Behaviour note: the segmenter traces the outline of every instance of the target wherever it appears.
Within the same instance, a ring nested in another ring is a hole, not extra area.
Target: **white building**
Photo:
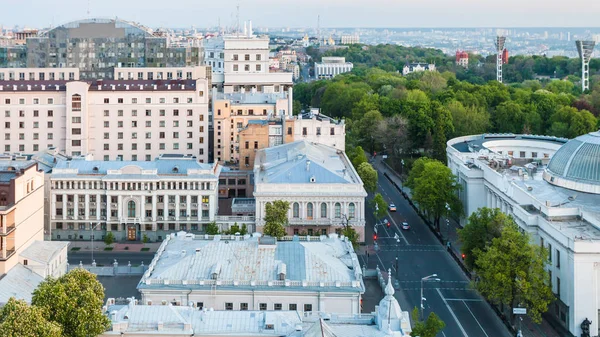
[[[409,63],[411,64],[407,64],[403,67],[402,74],[405,76],[411,73],[421,71],[435,71],[436,69],[435,64],[419,63]]]
[[[256,225],[259,232],[265,224],[265,208],[267,203],[278,199],[290,202],[288,234],[303,234],[314,235],[327,234],[340,231],[346,222],[355,228],[360,237],[360,242],[364,241],[365,211],[365,199],[367,195],[362,181],[344,152],[332,147],[304,140],[263,149],[257,151],[254,168],[255,184],[254,196],[256,200]]]
[[[330,79],[339,74],[344,73],[351,72],[353,68],[353,64],[350,62],[346,62],[344,57],[322,57],[321,62],[315,63],[315,79]]]
[[[295,116],[293,131],[294,129],[294,141],[298,141],[305,140],[312,143],[318,143],[332,147],[345,152],[345,120],[336,120],[320,113],[320,109],[312,108],[307,112]]]
[[[327,311],[351,314],[360,314],[360,303],[364,288],[360,264],[350,242],[333,234],[311,241],[306,238],[301,242],[297,236],[291,241],[278,241],[270,237],[260,237],[260,234],[230,237],[195,235],[181,232],[167,236],[138,286],[144,304],[160,305],[168,303],[185,306],[191,303],[199,309],[205,308],[240,311],[288,310],[302,312]]]
[[[570,140],[528,135],[482,135],[462,137],[450,140],[447,149],[449,166],[457,176],[463,188],[460,196],[463,202],[467,216],[481,207],[500,208],[503,212],[513,216],[520,228],[531,234],[533,240],[547,248],[550,253],[548,268],[552,289],[558,299],[549,306],[549,313],[555,317],[556,321],[577,336],[581,334],[580,324],[587,318],[591,320],[591,334],[596,335],[599,329],[598,320],[600,309],[600,220],[600,132],[594,132]]]
[[[360,43],[360,37],[358,34],[354,34],[352,35],[342,35],[340,41],[342,45],[349,44],[356,44]]]
[[[310,337],[365,337],[409,337],[412,330],[408,311],[402,311],[397,301],[393,296],[394,291],[389,278],[384,297],[375,311],[369,314],[355,314],[327,312],[302,312],[297,310],[277,309],[246,311],[222,310],[209,310],[205,307],[200,309],[193,302],[183,306],[169,304],[163,305],[141,305],[132,297],[124,303],[116,303],[115,299],[109,298],[104,308],[111,321],[111,328],[101,336],[133,336],[137,337],[154,336],[205,336],[209,337],[230,336],[262,337],[267,336]]]
[[[216,164],[200,164],[194,158],[177,155],[164,155],[151,162],[73,160],[59,161],[53,170],[50,180],[51,187],[50,226],[53,239],[88,240],[93,236],[97,240],[103,239],[108,232],[112,232],[117,240],[142,240],[145,235],[152,241],[161,240],[172,232],[184,230],[200,233],[208,223],[216,220],[218,191],[218,177],[221,167]]]
[[[117,80],[86,82],[76,80],[77,71],[72,72],[74,80],[35,80],[31,81],[11,80],[0,81],[0,110],[4,117],[0,126],[4,134],[0,139],[0,148],[5,152],[34,153],[54,146],[65,154],[75,156],[92,154],[96,158],[106,160],[152,160],[164,152],[196,156],[200,162],[208,162],[208,107],[209,95],[205,67],[191,68],[150,68],[114,69]],[[54,69],[56,78],[71,72]],[[49,72],[45,76],[51,77]]]
[[[205,42],[205,61],[207,65],[213,66],[212,84],[222,93],[243,92],[284,93],[293,83],[292,78],[293,72],[270,71],[269,46],[269,36],[255,36],[251,27],[242,34],[235,33],[216,37],[209,39]]]

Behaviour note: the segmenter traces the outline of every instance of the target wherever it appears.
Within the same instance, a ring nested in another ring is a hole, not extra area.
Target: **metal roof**
[[[20,257],[38,262],[38,263],[47,264],[62,250],[66,248],[71,242],[53,241],[36,241],[20,253]]]
[[[117,170],[126,171],[125,175],[129,174],[142,176],[142,171],[154,171],[153,174],[164,175],[179,175],[184,176],[189,175],[208,174],[212,174],[213,165],[209,164],[200,163],[193,159],[160,159],[152,161],[105,161],[83,160],[59,160],[56,165],[53,171],[53,177],[58,177],[62,174],[72,174],[75,169],[78,175],[107,175],[109,171]],[[144,172],[143,179],[147,179],[148,175]]]
[[[43,277],[37,274],[21,264],[18,263],[8,271],[8,272],[0,281],[0,305],[6,303],[12,297],[24,300],[28,303],[31,303],[32,297],[32,293],[44,279]]]
[[[548,166],[548,171],[553,174],[562,177],[563,179],[580,182],[587,184],[600,184],[600,132],[593,132],[578,137],[571,140],[560,148],[554,155]]]

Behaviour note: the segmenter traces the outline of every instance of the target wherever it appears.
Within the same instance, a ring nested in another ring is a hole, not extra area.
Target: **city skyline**
[[[494,28],[531,27],[593,27],[596,18],[600,15],[600,4],[585,0],[573,0],[567,8],[560,0],[530,0],[526,2],[515,0],[505,0],[500,7],[490,3],[474,2],[470,0],[455,0],[450,2],[441,0],[430,0],[408,3],[395,3],[389,0],[373,0],[367,8],[358,2],[352,3],[336,0],[319,1],[307,0],[290,12],[290,4],[267,0],[257,0],[251,3],[231,0],[199,4],[190,0],[175,0],[170,2],[171,6],[164,8],[159,7],[160,3],[156,0],[121,2],[114,0],[96,1],[61,0],[59,5],[39,0],[29,0],[23,5],[5,7],[0,22],[5,27],[17,26],[42,27],[54,26],[89,17],[118,17],[128,21],[139,22],[151,27],[216,27],[219,23],[223,27],[234,27],[237,23],[236,5],[240,6],[239,21],[253,20],[255,27],[316,27],[319,14],[321,28],[338,27],[390,28],[451,28],[490,27]],[[25,5],[34,10],[22,11]],[[423,15],[412,15],[419,12]]]

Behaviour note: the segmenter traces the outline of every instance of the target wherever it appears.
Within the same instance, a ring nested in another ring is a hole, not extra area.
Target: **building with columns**
[[[330,79],[334,77],[339,74],[344,73],[351,72],[353,68],[353,64],[350,62],[346,62],[344,57],[322,57],[321,62],[315,62],[315,79]]]
[[[593,132],[570,140],[553,137],[505,134],[499,135],[480,135],[461,137],[448,141],[447,147],[448,165],[456,176],[462,188],[460,195],[465,211],[465,218],[461,219],[462,224],[466,223],[466,218],[481,207],[499,208],[503,212],[513,217],[521,230],[530,234],[532,241],[547,248],[549,253],[547,268],[551,287],[557,299],[549,306],[549,316],[572,335],[581,336],[581,323],[587,318],[592,321],[590,328],[592,336],[599,333],[598,317],[600,310],[600,225],[600,132]]]
[[[254,168],[256,209],[256,221],[257,231],[261,231],[265,223],[265,207],[267,203],[277,200],[287,201],[291,204],[288,215],[289,225],[286,229],[288,235],[324,235],[341,230],[346,223],[354,227],[360,237],[360,241],[364,242],[365,210],[365,199],[367,195],[362,181],[344,152],[329,146],[302,140],[257,151]]]
[[[221,167],[217,164],[201,164],[193,157],[178,155],[163,155],[152,162],[114,161],[97,161],[82,159],[62,160],[57,163],[52,172],[50,180],[51,188],[51,211],[50,224],[53,240],[90,240],[92,236],[97,240],[101,240],[108,232],[112,232],[117,241],[126,240],[142,240],[145,235],[152,241],[162,241],[169,233],[184,230],[195,233],[202,233],[208,223],[216,220],[218,191],[218,178]]]

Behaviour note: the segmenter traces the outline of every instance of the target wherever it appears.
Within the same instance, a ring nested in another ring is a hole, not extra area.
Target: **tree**
[[[503,213],[497,208],[493,209],[485,207],[479,209],[470,216],[467,223],[463,228],[458,230],[458,235],[462,244],[461,251],[465,256],[465,263],[469,269],[473,269],[476,260],[475,251],[483,252],[492,242],[494,238],[500,237],[502,228],[508,224],[513,223],[513,219],[509,216]]]
[[[426,214],[433,217],[435,226],[438,231],[440,230],[440,225],[439,221],[442,216],[449,216],[451,212],[455,214],[462,214],[462,205],[457,195],[460,185],[457,184],[456,179],[449,168],[442,163],[436,160],[431,160],[424,163],[423,169],[421,174],[418,178],[414,179],[414,187],[412,191],[413,199]]]
[[[215,221],[208,223],[206,227],[205,233],[209,235],[217,235],[220,233],[220,229],[218,225]]]
[[[362,140],[362,144],[366,146],[372,155],[375,150],[374,146],[374,142],[376,135],[376,127],[379,122],[383,120],[383,117],[379,111],[375,110],[372,110],[365,113],[363,117],[354,124],[353,127],[357,128],[358,134]]]
[[[365,190],[370,193],[374,193],[376,191],[378,178],[378,173],[372,166],[372,165],[367,162],[364,162],[358,167],[357,172],[363,182]]]
[[[355,229],[351,226],[347,224],[346,223],[344,227],[342,230],[342,235],[343,235],[348,238],[348,239],[352,244],[352,245],[355,250],[358,249],[359,245],[359,236]]]
[[[416,179],[420,177],[423,173],[426,162],[427,163],[434,160],[433,159],[426,157],[421,157],[414,162],[410,171],[407,178],[405,185],[410,188],[413,189],[415,188],[415,183]]]
[[[412,328],[411,336],[428,337],[436,337],[441,330],[446,326],[444,322],[433,312],[430,313],[428,317],[424,322],[419,319],[419,311],[417,307],[413,308],[412,316],[414,324]]]
[[[112,232],[108,232],[105,236],[104,238],[104,242],[106,246],[109,246],[113,244],[115,240],[114,235]]]
[[[280,200],[277,200],[272,202],[268,202],[265,206],[265,225],[263,231],[264,235],[269,235],[277,238],[281,238],[286,234],[285,227],[288,223],[288,213],[290,206],[289,202]]]
[[[20,337],[24,336],[33,337],[62,337],[62,333],[61,326],[55,322],[49,321],[45,318],[43,310],[35,306],[29,306],[24,300],[17,300],[11,297],[7,303],[0,309],[0,336],[9,337]]]
[[[142,240],[143,244],[147,244],[150,241],[148,236],[145,233],[142,238]]]
[[[482,108],[475,106],[464,107],[461,102],[454,100],[447,104],[447,107],[451,113],[454,127],[454,137],[484,133],[489,130],[489,114]]]
[[[484,252],[476,253],[475,270],[479,278],[476,287],[487,299],[497,304],[505,305],[510,308],[518,306],[527,308],[527,313],[532,320],[537,323],[541,323],[541,314],[547,311],[548,305],[555,299],[549,284],[549,275],[545,268],[548,260],[548,251],[539,245],[530,243],[529,234],[520,232],[518,226],[513,222],[503,226],[500,237],[494,238],[490,246]]]
[[[387,213],[388,204],[380,193],[377,193],[371,201],[371,204],[374,209],[374,214],[376,218],[376,222],[377,221],[386,215]]]
[[[363,163],[369,162],[364,151],[362,147],[360,146],[356,146],[348,155],[352,155],[351,160],[352,163],[356,170]]]
[[[84,337],[101,335],[109,326],[110,320],[102,311],[104,296],[104,288],[95,275],[78,267],[57,279],[49,278],[42,282],[33,293],[32,305],[38,307],[43,310],[45,318],[58,324],[62,327],[63,337]]]

